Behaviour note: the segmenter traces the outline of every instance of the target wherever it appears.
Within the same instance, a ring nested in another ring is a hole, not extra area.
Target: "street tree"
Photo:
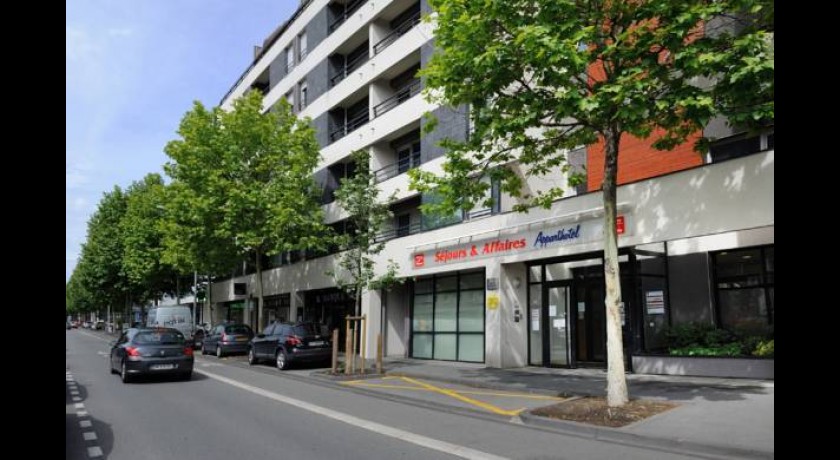
[[[713,116],[726,116],[731,124],[751,128],[774,121],[773,3],[766,0],[644,0],[636,1],[524,0],[428,0],[434,11],[436,52],[423,72],[429,99],[451,106],[469,105],[473,132],[465,142],[446,141],[442,144],[448,149],[443,178],[415,170],[413,176],[415,188],[435,191],[444,198],[435,208],[441,212],[467,207],[486,199],[488,184],[475,178],[483,173],[500,182],[503,191],[521,200],[515,209],[522,211],[536,205],[548,207],[563,194],[561,186],[530,197],[521,190],[527,175],[541,176],[558,169],[568,173],[567,151],[602,143],[605,153],[603,193],[608,366],[607,401],[612,408],[628,402],[619,311],[621,300],[616,228],[616,180],[621,141],[629,136],[650,140],[656,149],[669,150],[698,134]],[[516,162],[527,172],[522,174],[507,166]],[[577,174],[567,174],[573,183],[581,181]],[[708,144],[699,141],[698,150]]]
[[[145,176],[142,180],[133,182],[126,190],[126,211],[120,223],[124,249],[123,269],[134,294],[134,300],[142,305],[147,301],[160,298],[165,294],[171,294],[175,292],[177,272],[174,267],[166,262],[163,257],[165,185],[160,175],[153,173]]]
[[[385,243],[383,236],[387,222],[394,217],[388,207],[388,202],[394,201],[394,194],[386,200],[380,200],[376,178],[370,168],[370,154],[365,150],[360,150],[353,153],[352,158],[356,165],[356,172],[354,176],[342,179],[335,193],[336,201],[349,215],[346,226],[347,231],[335,237],[341,251],[338,257],[338,270],[330,273],[339,287],[355,300],[355,316],[361,315],[362,296],[365,291],[386,288],[397,282],[396,273],[399,267],[390,259],[383,273],[377,275],[375,269],[376,262],[375,257],[384,249]]]
[[[226,111],[218,107],[208,110],[199,102],[183,117],[178,133],[182,138],[168,143],[165,150],[171,160],[166,167],[167,174],[189,187],[197,180],[205,180],[205,185],[191,191],[188,199],[199,203],[199,212],[210,210],[216,215],[211,220],[213,237],[222,239],[224,253],[230,246],[242,258],[253,255],[256,261],[256,279],[258,303],[257,327],[263,323],[262,257],[324,243],[317,238],[322,232],[322,212],[317,196],[313,173],[319,158],[319,147],[309,120],[296,118],[286,100],[282,100],[270,111],[262,113],[262,94],[254,91],[234,101],[232,110]]]
[[[82,248],[79,263],[74,271],[78,272],[82,289],[88,294],[87,299],[95,305],[98,310],[108,306],[117,308],[121,305],[127,309],[130,303],[130,285],[123,266],[124,249],[121,223],[126,211],[126,197],[124,192],[116,185],[112,191],[105,193],[98,204],[97,209],[88,221],[86,241]]]

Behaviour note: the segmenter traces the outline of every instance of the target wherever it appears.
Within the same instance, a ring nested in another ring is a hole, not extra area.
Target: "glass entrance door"
[[[529,358],[530,364],[552,367],[569,366],[569,335],[568,322],[570,287],[569,282],[551,282],[541,286],[540,292],[532,292],[529,313],[529,324],[530,346]],[[534,286],[539,289],[539,285]]]
[[[547,356],[546,360],[550,366],[568,366],[569,362],[568,349],[568,322],[567,322],[569,307],[569,287],[566,283],[561,285],[547,285],[547,292],[545,310],[547,322],[545,329],[545,333],[547,336]]]

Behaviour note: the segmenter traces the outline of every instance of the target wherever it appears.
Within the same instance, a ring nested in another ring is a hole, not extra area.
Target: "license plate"
[[[310,343],[309,341],[309,346],[322,346],[324,345],[324,341],[311,341]]]
[[[244,337],[238,337],[234,340],[241,342],[247,342],[249,340],[248,337],[242,336]]]
[[[175,364],[155,364],[157,365],[153,365],[149,368],[152,370],[170,370],[175,368]]]

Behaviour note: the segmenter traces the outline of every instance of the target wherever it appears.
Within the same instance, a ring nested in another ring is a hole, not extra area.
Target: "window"
[[[476,362],[484,362],[484,331],[485,275],[483,270],[476,272],[460,272],[423,278],[415,281],[412,318],[411,356],[415,358]]]
[[[767,332],[774,323],[774,272],[774,246],[723,251],[712,254],[718,318],[719,325],[724,328],[753,334]]]
[[[410,234],[410,214],[403,214],[396,217],[396,236],[401,237],[406,236]]]
[[[298,35],[298,40],[297,40],[299,52],[299,62],[303,60],[307,55],[308,51],[307,46],[307,37],[305,31]]]
[[[464,218],[462,209],[459,209],[448,215],[444,215],[422,212],[421,222],[422,228],[425,231],[434,229],[461,222]],[[422,204],[433,204],[440,203],[442,199],[441,197],[433,192],[429,193],[424,193],[421,198]]]
[[[773,131],[762,134],[748,137],[744,134],[737,135],[717,141],[710,146],[709,152],[710,158],[713,163],[741,157],[762,151],[774,148],[774,133]]]
[[[295,103],[295,93],[293,90],[288,92],[285,96],[285,97],[287,101],[290,105],[293,113],[297,113],[297,111]]]
[[[308,104],[308,90],[306,81],[302,81],[298,84],[300,95],[300,110],[305,109]]]
[[[285,49],[286,61],[286,73],[289,73],[294,67],[294,49],[291,45]]]

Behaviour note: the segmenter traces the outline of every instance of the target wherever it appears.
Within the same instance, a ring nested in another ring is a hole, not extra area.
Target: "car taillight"
[[[231,337],[223,333],[221,337],[221,339],[224,343],[224,341],[229,341]]]
[[[185,347],[183,351],[185,356],[193,356],[193,351],[192,347],[188,347]]]
[[[128,356],[133,357],[138,357],[142,355],[137,347],[129,346],[130,347],[126,347],[126,352]]]
[[[302,345],[302,339],[296,336],[292,336],[287,339],[286,343],[291,346],[298,346]]]

